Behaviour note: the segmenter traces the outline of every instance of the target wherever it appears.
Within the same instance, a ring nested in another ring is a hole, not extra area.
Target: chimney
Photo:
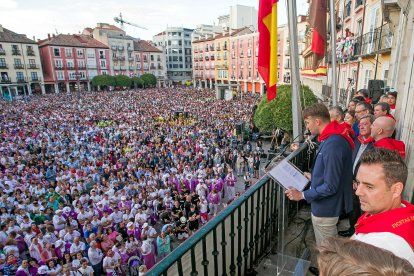
[[[50,42],[51,36],[50,38],[50,33],[48,33],[48,39]]]
[[[53,38],[55,38],[55,34],[52,34]]]

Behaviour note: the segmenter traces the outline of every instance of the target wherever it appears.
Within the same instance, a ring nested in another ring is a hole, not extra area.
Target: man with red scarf
[[[390,251],[399,257],[407,260],[414,266],[414,206],[401,198],[402,193],[407,179],[408,171],[407,167],[400,155],[397,152],[382,148],[376,148],[364,153],[361,158],[360,165],[357,176],[357,183],[358,187],[356,193],[359,198],[362,210],[366,212],[359,218],[355,228],[355,234],[352,238]]]
[[[379,148],[385,148],[396,151],[400,154],[403,159],[405,158],[405,146],[404,142],[391,138],[395,130],[395,126],[396,122],[391,117],[382,116],[377,118],[374,122],[371,127],[371,136],[375,139],[374,147]]]
[[[364,152],[373,149],[374,140],[371,136],[371,126],[375,119],[375,115],[367,114],[362,116],[360,120],[359,127],[360,135],[354,140],[355,146],[352,156],[353,170],[353,175],[355,179],[358,170],[360,158]],[[337,232],[341,236],[348,237],[353,235],[355,231],[354,228],[358,218],[361,216],[361,212],[359,200],[355,193],[356,187],[354,183],[353,199],[353,207],[352,211],[349,215],[349,220],[350,228],[347,230]]]
[[[290,200],[298,201],[304,199],[311,204],[312,221],[317,245],[320,245],[323,240],[328,237],[337,235],[337,224],[339,216],[344,211],[348,214],[352,208],[352,151],[354,147],[354,143],[347,128],[339,124],[336,120],[330,123],[330,115],[326,105],[318,103],[306,108],[303,112],[303,115],[306,126],[313,135],[319,135],[320,146],[317,152],[314,162],[311,177],[311,188],[302,192],[295,189],[289,189],[285,192]]]

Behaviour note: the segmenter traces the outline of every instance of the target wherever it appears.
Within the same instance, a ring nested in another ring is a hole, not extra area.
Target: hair
[[[308,107],[303,110],[303,116],[305,119],[309,117],[316,117],[321,119],[326,122],[330,122],[330,116],[328,108],[323,104],[321,103],[316,103]]]
[[[381,106],[381,108],[383,111],[386,110],[388,115],[390,112],[390,107],[388,103],[384,102],[380,102],[375,105],[376,106]]]
[[[365,102],[365,100],[363,96],[355,96],[354,99],[355,100],[359,101],[358,102],[358,103],[361,102]]]
[[[373,113],[372,106],[366,102],[364,101],[362,101],[358,103],[357,106],[363,106],[364,108],[364,109],[368,110],[371,115]]]
[[[360,100],[356,98],[354,98],[350,100],[350,102],[354,102],[356,106],[360,101]]]
[[[371,124],[376,120],[374,119],[376,119],[374,115],[370,114],[365,114],[367,115],[363,115],[360,119],[360,122],[363,118],[364,119],[368,118]]]
[[[401,156],[398,152],[383,148],[376,148],[364,152],[360,159],[360,165],[381,165],[384,173],[386,183],[390,188],[394,183],[399,182],[403,183],[405,185],[407,178],[408,174],[408,170],[406,165]]]
[[[334,107],[330,107],[329,110],[330,111],[335,111],[336,115],[340,117],[340,120],[343,120],[345,116],[343,109],[339,106],[332,106]]]
[[[364,98],[368,98],[369,97],[369,93],[367,89],[361,89],[357,92],[361,94],[362,94]]]
[[[329,275],[342,276],[353,275],[376,276],[397,276],[414,275],[414,269],[407,260],[397,257],[391,252],[378,247],[355,240],[349,239],[331,237],[324,240],[318,248],[318,264],[321,275]]]

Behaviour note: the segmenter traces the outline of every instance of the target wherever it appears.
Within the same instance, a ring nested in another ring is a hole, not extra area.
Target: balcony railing
[[[5,55],[6,54],[5,50],[0,48],[0,55]]]
[[[356,0],[355,3],[355,8],[356,8],[363,5],[364,4],[364,0]]]
[[[35,56],[35,54],[34,50],[27,50],[27,56]]]
[[[7,69],[8,68],[7,64],[2,62],[1,64],[0,62],[0,69]]]
[[[11,79],[7,76],[2,76],[1,81],[1,83],[11,83]]]
[[[124,46],[119,46],[117,47],[119,51],[123,51],[124,50]]]
[[[39,69],[39,68],[38,64],[33,63],[29,63],[28,65],[27,63],[27,68],[30,69]]]
[[[21,55],[21,51],[19,50],[13,49],[12,51],[12,55]]]
[[[298,207],[298,203],[287,202],[284,192],[277,182],[265,175],[241,196],[235,200],[171,253],[144,275],[148,276],[169,275],[245,275],[257,265],[263,257],[276,247],[285,248],[287,244],[283,238],[287,228],[283,228],[288,219],[294,216]],[[308,152],[308,147],[305,142],[299,149],[289,155],[286,159],[303,171],[309,170],[312,165],[309,161],[313,160],[314,150]]]
[[[36,76],[37,77],[31,77],[31,81],[34,82],[40,82],[42,79],[40,77]]]
[[[16,82],[21,83],[28,81],[27,80],[27,78],[23,77],[16,77]]]
[[[155,70],[157,68],[153,65],[151,65],[150,68],[151,70]]]
[[[79,65],[78,68],[78,70],[82,70],[86,69],[86,66],[84,65]]]
[[[357,38],[357,42],[360,46],[360,51],[359,55],[363,56],[368,55],[373,55],[379,53],[387,52],[391,51],[392,44],[393,38],[393,34],[390,29],[389,22],[381,27],[376,28],[374,31],[365,34]]]
[[[67,65],[66,68],[68,70],[75,70],[75,69],[74,65]]]
[[[14,68],[17,69],[24,69],[25,66],[22,64],[14,64]]]
[[[158,65],[157,69],[160,70],[164,69],[163,68],[163,66],[159,65]]]
[[[111,49],[115,51],[116,49],[117,51],[117,46],[111,46]]]

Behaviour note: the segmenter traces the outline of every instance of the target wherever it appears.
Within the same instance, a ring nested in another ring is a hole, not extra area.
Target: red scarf
[[[336,120],[331,122],[327,125],[319,136],[318,141],[320,142],[324,140],[325,140],[332,135],[339,135],[345,138],[350,145],[352,149],[353,150],[355,146],[350,134],[348,128],[341,124],[339,124]]]
[[[346,128],[346,130],[347,128],[352,139],[353,138],[355,137],[354,129],[353,131],[352,126],[345,122],[342,122],[340,125]]]
[[[371,137],[371,136],[364,140],[365,139],[361,136],[363,135],[360,135],[357,137],[359,142],[362,144],[368,144],[375,141],[373,137]]]
[[[390,105],[390,109],[395,109],[396,107],[396,105],[394,104],[392,105]]]
[[[410,244],[411,247],[414,248],[414,205],[402,200],[401,202],[407,207],[397,208],[389,211],[372,215],[365,213],[359,218],[355,227],[355,233],[358,234],[362,233],[365,234],[377,232],[387,232],[392,233],[401,237]]]
[[[379,140],[374,143],[374,147],[380,148],[384,148],[396,151],[400,154],[403,159],[405,159],[405,145],[402,141],[390,138],[384,138]]]

